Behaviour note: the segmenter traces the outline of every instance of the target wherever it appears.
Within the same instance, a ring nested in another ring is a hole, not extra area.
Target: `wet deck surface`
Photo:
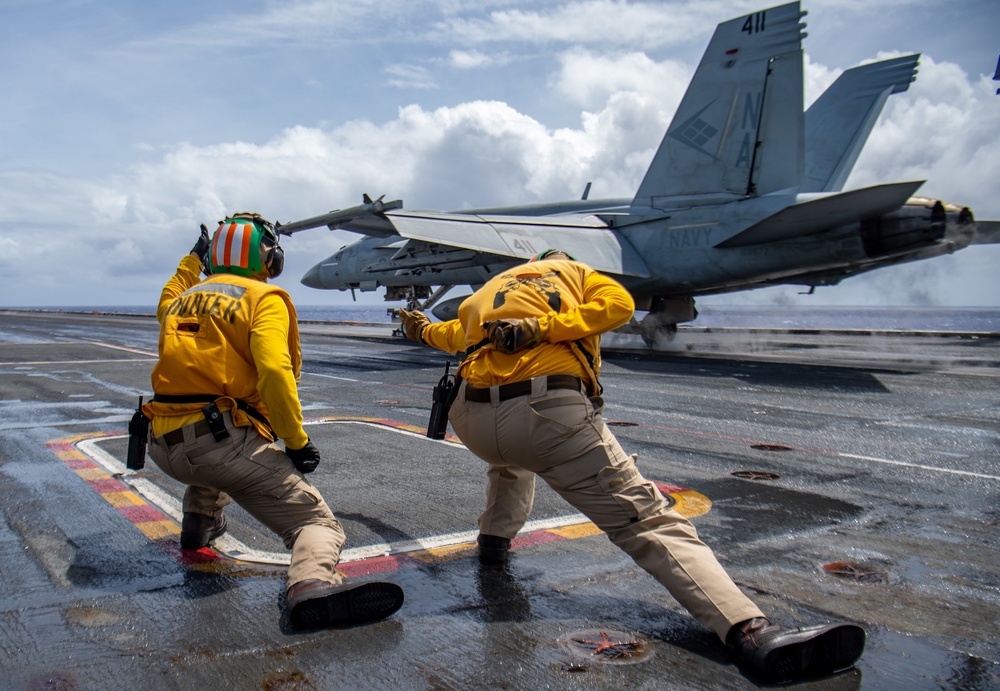
[[[176,543],[180,488],[150,462],[141,473],[124,473],[125,426],[139,395],[147,395],[158,335],[154,319],[0,311],[0,688],[527,689],[653,689],[756,688],[759,682],[734,666],[713,635],[694,622],[665,591],[542,484],[538,487],[532,525],[518,538],[508,570],[481,569],[471,548],[485,483],[484,465],[455,441],[424,438],[431,394],[447,356],[391,338],[388,327],[303,324],[304,373],[300,390],[311,434],[325,460],[311,476],[349,535],[342,569],[354,579],[389,578],[406,589],[404,608],[388,621],[357,629],[297,632],[282,615],[285,549],[233,505],[229,533],[213,550],[182,554]],[[742,588],[776,621],[793,625],[835,620],[860,622],[869,632],[868,650],[855,671],[797,685],[803,688],[987,689],[1000,687],[1000,539],[1000,338],[989,335],[797,334],[690,331],[663,352],[644,351],[626,337],[612,337],[604,358],[605,418],[646,475],[673,497]],[[604,660],[588,654],[601,633],[634,645],[627,656]]]

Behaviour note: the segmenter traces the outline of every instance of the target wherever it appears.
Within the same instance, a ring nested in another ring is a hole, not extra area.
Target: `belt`
[[[155,392],[152,400],[155,402],[178,404],[197,403],[211,403],[224,396],[224,394],[207,394],[177,395],[157,394]],[[278,438],[270,424],[269,420],[258,410],[241,399],[234,399],[236,403],[237,408],[258,421],[270,432],[273,440]],[[200,436],[203,432],[196,433]]]
[[[499,400],[502,401],[530,394],[532,390],[532,380],[525,380],[508,384],[500,385],[498,389]],[[569,389],[579,391],[583,384],[578,377],[570,375],[547,375],[547,389]],[[472,402],[490,402],[490,388],[477,388],[467,385],[465,392],[465,400]]]
[[[177,444],[183,442],[184,438],[183,430],[184,426],[166,433],[162,437],[166,444],[171,445]],[[208,422],[204,420],[199,420],[193,423],[195,437],[202,436],[211,432]]]

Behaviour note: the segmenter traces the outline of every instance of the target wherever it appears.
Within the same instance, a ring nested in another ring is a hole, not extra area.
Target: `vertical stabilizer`
[[[847,70],[810,106],[805,115],[805,179],[799,192],[830,192],[842,190],[877,119],[890,95],[906,91],[916,77],[919,53],[893,59],[867,64]]]
[[[800,3],[796,2],[736,18],[718,25],[671,124],[634,199],[633,205],[661,208],[670,203],[664,197],[707,195],[753,196],[795,187],[801,183],[803,172],[803,78],[801,40],[804,36]]]

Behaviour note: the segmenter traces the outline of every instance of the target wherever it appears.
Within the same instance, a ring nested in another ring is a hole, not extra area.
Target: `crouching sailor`
[[[223,220],[211,239],[204,225],[199,239],[162,291],[156,314],[160,325],[158,361],[152,372],[153,400],[141,408],[150,421],[149,455],[162,471],[186,485],[180,540],[182,549],[200,549],[226,532],[224,509],[232,500],[282,538],[292,555],[287,575],[286,607],[291,624],[302,629],[357,625],[387,618],[401,607],[404,593],[398,585],[385,582],[346,583],[336,569],[346,536],[317,489],[303,476],[318,466],[321,453],[305,433],[297,390],[301,357],[295,309],[287,292],[266,282],[281,273],[284,255],[272,225],[257,214],[240,214]],[[200,269],[208,276],[200,281]]]

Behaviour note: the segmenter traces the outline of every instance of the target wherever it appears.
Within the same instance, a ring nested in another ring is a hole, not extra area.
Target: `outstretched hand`
[[[404,334],[408,340],[414,341],[420,343],[425,343],[422,339],[421,335],[423,331],[431,322],[421,311],[409,311],[401,309],[398,311],[401,317]]]

